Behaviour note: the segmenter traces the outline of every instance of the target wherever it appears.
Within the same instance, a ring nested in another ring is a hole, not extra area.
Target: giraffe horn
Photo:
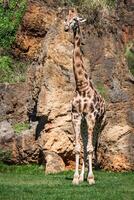
[[[81,17],[77,17],[77,20],[81,23],[83,23],[87,20]]]

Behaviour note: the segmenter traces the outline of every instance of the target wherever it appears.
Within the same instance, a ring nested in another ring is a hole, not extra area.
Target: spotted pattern
[[[94,115],[95,120],[98,117],[102,117],[100,116],[104,115],[105,111],[105,103],[103,98],[96,92],[95,92],[94,88],[88,88],[88,90],[83,92],[76,91],[76,93],[72,103],[72,112],[76,112],[82,115],[83,113],[85,114],[87,114],[92,113],[90,114]]]
[[[77,19],[77,12],[73,12],[76,10],[70,10],[66,23],[65,31],[72,29],[74,34],[74,44],[73,61],[73,65],[74,75],[76,83],[76,92],[72,102],[72,121],[74,129],[76,141],[75,142],[76,163],[76,167],[73,182],[73,184],[78,184],[80,180],[78,179],[84,180],[84,160],[83,163],[82,172],[79,178],[79,157],[81,150],[80,138],[81,132],[81,123],[83,116],[86,121],[87,125],[87,142],[85,146],[85,147],[87,151],[89,166],[88,175],[88,179],[89,184],[94,184],[94,177],[92,169],[92,160],[93,146],[92,142],[93,136],[93,131],[95,124],[97,120],[103,118],[105,113],[105,103],[103,99],[94,87],[88,75],[84,66],[81,49],[80,47],[81,41],[80,42],[81,36],[80,31],[79,22]]]

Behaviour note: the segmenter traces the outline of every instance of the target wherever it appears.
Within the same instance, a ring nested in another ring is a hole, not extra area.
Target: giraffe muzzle
[[[67,25],[64,26],[64,31],[67,32],[69,31],[69,26]]]

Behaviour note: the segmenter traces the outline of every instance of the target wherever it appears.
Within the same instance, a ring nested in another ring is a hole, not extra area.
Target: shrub
[[[10,48],[15,39],[16,32],[19,26],[23,15],[26,7],[26,0],[16,0],[18,1],[12,0],[9,4],[9,9],[5,10],[4,10],[3,6],[0,6],[0,46],[4,48]],[[0,2],[1,4],[2,2],[2,1]]]
[[[0,82],[7,82],[7,80],[12,79],[12,71],[11,67],[12,65],[12,61],[9,57],[5,56],[1,57],[0,58]]]
[[[24,82],[25,80],[26,63],[23,63],[19,61],[13,60],[11,56],[5,55],[7,56],[0,56],[0,83],[8,82],[9,83]]]
[[[15,41],[16,33],[20,24],[24,13],[26,8],[26,0],[13,0],[9,1],[9,8],[5,10],[2,5],[3,0],[0,0],[0,45],[3,55],[0,55],[0,83],[9,82],[9,83],[13,83],[23,81],[25,81],[25,76],[26,66],[24,63],[16,61],[12,57],[7,54],[7,49],[8,51],[11,47],[14,41]],[[6,52],[6,56],[5,54],[4,52]]]
[[[98,82],[96,85],[98,91],[102,97],[106,100],[108,100],[108,92],[103,84],[104,83]]]
[[[131,73],[134,75],[134,52],[130,49],[134,46],[134,42],[133,41],[129,42],[126,46],[125,51],[125,55],[128,65],[129,68]]]
[[[29,129],[29,124],[26,122],[22,122],[24,123],[16,123],[13,127],[14,131],[18,134],[19,134],[23,131]]]
[[[11,151],[8,150],[0,149],[0,161],[9,161],[11,159],[11,155],[12,155]]]

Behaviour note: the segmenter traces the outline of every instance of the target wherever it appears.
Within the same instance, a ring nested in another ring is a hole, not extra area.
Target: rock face
[[[72,85],[74,85],[72,66],[72,57],[73,45],[69,41],[69,36],[64,34],[63,26],[63,22],[57,18],[55,22],[51,27],[46,36],[42,42],[42,49],[40,55],[37,62],[39,63],[34,70],[34,76],[33,75],[33,65],[29,68],[28,79],[29,85],[31,85],[30,91],[36,100],[37,101],[29,100],[33,103],[33,107],[30,108],[30,116],[36,115],[35,117],[43,118],[45,116],[44,122],[39,120],[39,126],[44,126],[39,132],[39,137],[38,139],[40,147],[44,151],[51,151],[56,153],[61,156],[67,166],[69,164],[67,160],[73,159],[73,143],[74,137],[71,125],[71,116],[70,114],[71,106],[70,102],[72,98],[73,94],[73,89]],[[32,112],[36,106],[36,112]],[[35,75],[37,79],[32,79]],[[34,87],[32,86],[34,82]]]
[[[134,8],[134,4],[133,0],[129,0],[125,1],[121,0],[122,1],[118,2],[118,15],[120,19],[120,24],[122,25],[123,39],[124,43],[126,43],[131,40],[133,40],[134,36],[134,18],[133,14]]]
[[[31,129],[24,132],[18,136],[13,136],[12,143],[12,160],[16,163],[42,162],[45,164],[46,172],[49,173],[63,170],[68,167],[72,169],[74,165],[74,135],[71,120],[71,101],[73,97],[75,86],[72,63],[73,43],[73,39],[70,33],[65,33],[63,29],[64,23],[63,19],[64,15],[60,8],[58,11],[42,1],[30,1],[27,11],[23,19],[22,25],[18,33],[16,44],[14,51],[14,55],[27,59],[31,58],[33,61],[28,70],[27,75],[26,90],[22,90],[26,95],[22,94],[23,98],[17,97],[23,101],[25,107],[21,106],[22,107],[24,119],[30,118],[31,122]],[[95,19],[97,23],[91,23],[90,17],[88,24],[82,27],[82,33],[83,39],[82,44],[82,48],[84,55],[84,62],[93,80],[94,84],[106,99],[107,115],[107,124],[99,137],[98,152],[98,162],[101,167],[108,170],[121,171],[130,170],[134,170],[134,148],[133,144],[134,140],[134,89],[133,80],[126,63],[124,56],[124,36],[123,21],[120,20],[120,13],[117,22],[115,17],[103,12]],[[5,104],[2,104],[2,109],[5,109]],[[1,98],[4,99],[7,93]],[[53,6],[56,4],[53,1]],[[130,11],[126,10],[127,14]],[[2,111],[6,113],[8,111]],[[28,111],[28,117],[26,114]]]
[[[99,158],[100,164],[101,162],[101,167],[105,169],[117,171],[123,171],[130,170],[134,168],[134,159],[133,154],[134,148],[133,143],[134,145],[134,139],[133,130],[130,126],[126,125],[122,126],[118,125],[116,125],[112,127],[107,127],[103,133],[103,134],[100,139],[99,144],[100,144],[98,153],[100,157]]]
[[[22,122],[26,120],[27,120],[27,109],[26,104],[28,97],[28,92],[27,88],[26,83],[20,83],[18,84],[10,84],[12,85],[6,84],[0,84],[0,108],[1,106],[0,113],[0,121],[2,121],[6,119],[10,121],[11,123],[18,122]]]
[[[27,10],[23,18],[22,23],[17,35],[15,44],[14,45],[13,50],[12,52],[15,57],[18,57],[22,59],[28,59],[33,60],[37,59],[37,57],[39,53],[38,51],[41,47],[41,43],[43,38],[44,38],[48,31],[50,27],[54,22],[55,16],[55,12],[47,6],[47,7],[43,5],[45,5],[44,1],[29,1],[28,4]]]

